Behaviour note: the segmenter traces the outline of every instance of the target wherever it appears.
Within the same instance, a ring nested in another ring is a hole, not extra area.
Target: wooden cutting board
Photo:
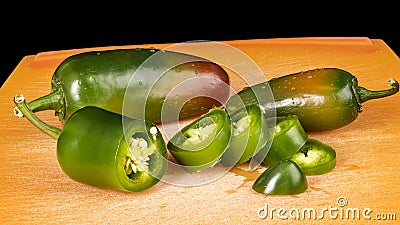
[[[144,47],[167,48],[195,51],[175,43],[117,46],[44,52],[24,57],[0,89],[0,224],[45,224],[49,223],[74,224],[230,224],[301,224],[305,223],[312,224],[371,224],[380,219],[394,225],[400,218],[400,176],[398,167],[400,159],[400,94],[363,103],[364,110],[354,122],[342,128],[331,131],[309,133],[309,137],[317,139],[333,147],[337,152],[337,167],[328,174],[307,177],[309,186],[306,192],[291,196],[268,196],[254,192],[251,187],[254,181],[265,168],[261,167],[253,171],[246,170],[246,164],[235,167],[215,181],[200,186],[181,186],[162,181],[144,192],[128,193],[101,189],[76,182],[67,177],[59,167],[56,157],[56,141],[40,131],[24,118],[18,118],[13,115],[13,97],[22,92],[28,101],[49,93],[52,74],[60,62],[70,55],[85,51],[108,49]],[[387,88],[387,81],[390,76],[400,81],[400,59],[383,40],[362,37],[326,38],[307,38],[261,39],[212,42],[212,47],[202,42],[203,47],[195,50],[200,54],[208,51],[215,60],[227,67],[243,69],[247,80],[251,84],[259,81],[259,77],[253,76],[254,64],[247,68],[248,64],[241,66],[242,61],[251,60],[267,79],[319,67],[336,67],[349,71],[357,77],[361,86],[374,90]],[[52,111],[36,113],[43,120],[53,125],[62,127]],[[232,86],[237,90],[247,85],[230,70]],[[244,58],[235,57],[241,52]]]

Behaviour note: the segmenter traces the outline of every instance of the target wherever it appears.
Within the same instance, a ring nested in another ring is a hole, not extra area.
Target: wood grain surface
[[[248,171],[246,163],[235,167],[214,181],[203,185],[182,186],[162,181],[142,193],[128,193],[101,189],[76,182],[67,177],[59,167],[56,156],[56,141],[39,130],[24,118],[18,118],[13,115],[13,97],[22,92],[28,101],[49,93],[52,74],[60,62],[70,55],[85,51],[105,49],[142,47],[169,48],[204,54],[212,49],[210,57],[228,69],[234,90],[239,90],[246,85],[258,82],[254,65],[242,63],[247,60],[254,62],[266,79],[319,67],[336,67],[349,71],[358,78],[359,85],[372,90],[386,89],[390,76],[400,81],[400,60],[383,40],[363,37],[345,38],[316,38],[298,38],[243,40],[220,42],[208,49],[207,43],[201,43],[202,47],[194,50],[175,43],[102,47],[44,52],[24,57],[0,89],[0,224],[214,224],[372,224],[376,222],[395,224],[400,220],[400,189],[399,163],[400,157],[400,94],[363,103],[363,111],[353,123],[337,130],[309,133],[309,137],[317,139],[333,147],[337,153],[337,167],[328,174],[307,177],[309,186],[306,192],[291,196],[269,196],[254,192],[251,187],[254,181],[266,167],[259,166],[255,171]],[[39,118],[55,126],[62,127],[52,110],[36,113]],[[241,72],[234,69],[243,69],[245,80],[240,79]],[[244,58],[235,57],[241,52]],[[297,211],[299,218],[293,219]]]

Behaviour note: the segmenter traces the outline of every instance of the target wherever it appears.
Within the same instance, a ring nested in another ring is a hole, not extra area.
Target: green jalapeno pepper
[[[289,195],[298,194],[303,192],[307,190],[308,186],[307,179],[300,167],[293,161],[289,159],[285,159],[278,162],[265,170],[256,180],[252,185],[252,189],[259,193],[273,195]]]
[[[313,139],[308,139],[306,143],[302,146],[298,152],[291,157],[291,161],[292,160],[297,164],[298,164],[303,171],[305,175],[319,175],[327,173],[334,169],[336,165],[336,151],[330,146],[320,141]]]
[[[132,192],[139,192],[154,186],[159,181],[166,171],[168,155],[163,137],[155,125],[147,121],[131,118],[124,118],[120,115],[100,108],[89,106],[79,109],[73,113],[61,129],[47,125],[41,121],[30,111],[25,102],[23,96],[16,96],[15,101],[19,111],[20,112],[43,131],[57,140],[57,156],[59,164],[67,176],[76,181],[96,187]]]
[[[94,106],[135,118],[144,119],[154,123],[160,123],[162,109],[166,98],[173,88],[184,81],[195,78],[207,78],[193,85],[188,83],[175,92],[172,100],[167,103],[172,104],[171,108],[181,107],[177,103],[182,103],[182,110],[178,112],[180,119],[203,114],[213,107],[221,105],[229,96],[229,77],[224,69],[211,61],[192,55],[177,52],[147,48],[138,48],[136,49],[121,49],[85,52],[68,57],[56,68],[51,81],[51,93],[28,103],[28,107],[34,112],[45,110],[53,110],[63,124],[74,111],[86,106]],[[177,112],[163,112],[162,120],[166,122],[176,120]],[[130,108],[123,113],[123,107]]]
[[[263,109],[258,105],[249,105],[243,109],[236,112],[230,117],[232,122],[232,135],[230,145],[223,155],[221,159],[221,164],[225,166],[232,166],[243,163],[247,161],[256,154],[257,154],[262,147],[264,147],[267,142],[271,136],[266,122],[264,116]]]
[[[213,166],[218,163],[222,155],[229,145],[231,133],[231,123],[228,115],[225,110],[218,108],[213,108],[207,113],[198,118],[187,125],[178,132],[168,141],[167,148],[176,161],[182,166],[182,168],[189,172],[198,172]]]
[[[320,68],[296,73],[272,79],[266,82],[260,83],[243,89],[235,95],[231,97],[227,104],[227,108],[231,111],[249,104],[261,104],[267,111],[272,110],[276,110],[276,116],[297,115],[302,125],[306,131],[317,131],[337,129],[346,125],[354,121],[362,110],[361,104],[371,99],[381,98],[395,94],[399,91],[399,83],[395,80],[391,78],[388,83],[392,87],[388,90],[376,91],[371,91],[359,86],[356,77],[350,73],[344,70],[335,68]],[[274,98],[273,102],[263,102],[263,99],[256,95],[262,91],[268,84],[271,89]],[[238,96],[244,102],[232,101],[230,101]]]
[[[297,116],[295,115],[288,115],[275,118],[267,118],[270,119],[276,119],[275,129],[274,130],[273,139],[269,150],[265,158],[263,159],[262,164],[270,166],[281,160],[290,158],[299,151],[300,148],[307,142],[308,136],[306,132],[303,128]]]

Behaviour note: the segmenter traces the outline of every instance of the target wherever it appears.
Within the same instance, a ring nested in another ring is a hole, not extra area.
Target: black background
[[[397,13],[386,12],[390,7],[384,6],[386,15],[380,5],[373,5],[372,11],[339,7],[329,11],[316,8],[310,11],[299,11],[291,18],[282,15],[284,8],[275,8],[280,16],[268,15],[275,10],[266,10],[264,6],[252,5],[252,8],[244,7],[234,11],[226,9],[203,8],[192,6],[193,11],[178,8],[172,12],[161,8],[135,9],[131,7],[121,12],[121,7],[117,10],[110,7],[107,13],[88,9],[80,9],[74,8],[70,11],[62,12],[52,10],[44,11],[37,11],[33,10],[23,13],[15,14],[10,18],[2,18],[1,35],[1,58],[0,69],[1,85],[4,82],[24,56],[47,51],[94,47],[162,43],[176,43],[197,40],[221,41],[228,40],[299,37],[366,37],[384,40],[395,53],[400,56],[400,30],[397,26]],[[24,15],[18,20],[14,20],[20,15]],[[355,15],[355,11],[364,13]]]

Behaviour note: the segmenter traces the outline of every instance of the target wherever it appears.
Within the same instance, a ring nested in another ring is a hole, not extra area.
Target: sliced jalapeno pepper
[[[203,170],[212,166],[217,163],[228,146],[230,141],[231,129],[231,123],[228,115],[225,110],[218,108],[214,108],[186,126],[174,135],[167,143],[167,147],[171,154],[184,169],[189,172],[194,172]]]
[[[57,139],[57,156],[59,164],[67,176],[76,181],[97,187],[132,192],[137,192],[142,191],[151,187],[157,183],[166,171],[168,156],[164,140],[156,126],[149,122],[142,120],[131,118],[126,118],[118,114],[95,107],[88,106],[80,109],[73,113],[64,125],[62,130],[48,125],[39,120],[28,108],[23,98],[17,98],[16,104],[21,113],[44,132]]]
[[[262,163],[262,164],[270,166],[277,162],[281,160],[290,158],[297,153],[300,148],[305,144],[308,138],[307,134],[303,128],[297,116],[295,115],[287,115],[289,116],[276,117],[276,123],[272,143],[268,152]]]
[[[285,159],[278,162],[265,170],[256,180],[253,184],[252,189],[260,193],[274,195],[289,195],[298,194],[304,192],[308,187],[307,179],[300,167],[293,161],[289,159]]]
[[[313,139],[308,139],[307,141],[295,155],[291,159],[298,164],[305,174],[306,175],[319,175],[327,173],[334,169],[336,165],[336,151],[330,146],[320,141]]]
[[[249,105],[235,113],[231,116],[232,126],[233,130],[230,145],[230,147],[226,150],[221,159],[221,164],[225,166],[232,166],[243,163],[247,161],[257,153],[266,143],[270,137],[262,108],[258,105]]]

